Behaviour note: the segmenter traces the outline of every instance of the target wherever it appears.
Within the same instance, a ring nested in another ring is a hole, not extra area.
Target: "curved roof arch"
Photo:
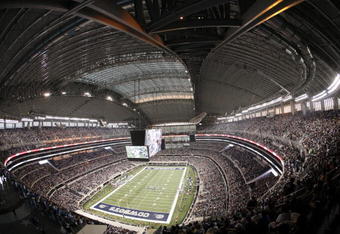
[[[105,95],[112,96],[116,103],[127,104],[127,109],[142,113],[146,122],[186,121],[198,113],[221,114],[286,94],[295,96],[305,93],[313,95],[328,87],[340,69],[340,24],[339,19],[340,5],[336,0],[314,1],[291,0],[287,1],[273,0],[190,0],[186,1],[178,0],[134,0],[115,1],[103,0],[58,0],[54,1],[18,0],[6,0],[0,2],[0,105],[9,101],[30,102],[41,97],[43,92],[49,91],[59,95],[63,89],[74,96],[79,95],[87,89],[101,100],[105,101]]]
[[[169,100],[170,95],[173,100],[191,99],[191,107],[187,106],[191,111],[194,105],[193,96],[193,89],[187,69],[180,59],[172,54],[137,39],[106,25],[102,25],[78,17],[58,22],[55,27],[66,27],[55,33],[51,25],[63,14],[49,10],[35,9],[24,10],[20,9],[8,9],[3,17],[9,19],[14,16],[21,14],[16,20],[20,21],[24,19],[33,24],[31,30],[35,29],[35,34],[30,31],[23,32],[16,30],[6,35],[8,41],[3,43],[2,51],[7,52],[15,51],[6,54],[2,60],[4,69],[0,71],[2,78],[1,94],[5,97],[10,93],[14,97],[18,96],[22,98],[26,97],[39,96],[45,90],[60,90],[74,82],[94,85],[101,89],[110,90],[119,95],[122,103],[128,100],[136,104],[135,109],[142,102]],[[28,32],[31,39],[27,37],[28,43],[32,46],[31,51],[24,51],[30,47],[21,44],[19,40],[13,39],[17,37],[25,38]],[[33,46],[44,40],[51,40],[47,43],[43,42],[43,46]],[[28,55],[25,62],[20,55]],[[21,27],[19,23],[8,27]],[[60,33],[55,38],[52,34]],[[45,25],[38,22],[45,21]]]

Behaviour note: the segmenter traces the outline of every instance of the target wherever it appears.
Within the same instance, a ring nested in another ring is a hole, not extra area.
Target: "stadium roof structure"
[[[128,120],[142,118],[146,123],[185,122],[201,112],[219,115],[284,95],[297,96],[304,93],[314,95],[329,86],[340,71],[340,3],[336,0],[158,0],[58,0],[51,1],[34,0],[5,0],[0,2],[0,115],[52,114],[56,115],[101,118],[111,121]]]

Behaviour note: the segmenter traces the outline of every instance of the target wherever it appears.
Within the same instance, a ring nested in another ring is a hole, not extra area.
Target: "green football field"
[[[106,213],[131,219],[142,220],[152,222],[169,223],[177,202],[178,196],[182,186],[187,168],[182,166],[172,167],[146,166],[146,167],[133,176],[125,183],[120,186],[107,195],[91,207],[92,209]]]

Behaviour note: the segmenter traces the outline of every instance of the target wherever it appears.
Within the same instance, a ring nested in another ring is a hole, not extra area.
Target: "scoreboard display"
[[[132,146],[126,146],[127,158],[132,159],[148,159],[153,156],[162,149],[162,130],[160,129],[149,129],[145,130],[138,130],[130,131],[131,136],[131,140]]]
[[[145,145],[149,147],[149,153],[150,157],[154,156],[157,152],[161,151],[162,139],[162,133],[161,129],[147,129],[145,135]]]
[[[130,159],[149,159],[149,154],[148,147],[146,146],[126,146],[127,158]]]

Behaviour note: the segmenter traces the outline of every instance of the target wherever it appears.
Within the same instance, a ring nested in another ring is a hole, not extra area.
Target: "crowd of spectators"
[[[217,124],[201,127],[199,132],[211,132],[216,133],[220,132],[225,133],[245,133],[258,136],[265,138],[279,137],[281,141],[288,142],[300,145],[307,155],[329,154],[333,154],[339,150],[339,139],[340,135],[339,124],[340,111],[336,110],[331,111],[321,112],[314,112],[303,115],[302,113],[277,115],[272,117],[261,117],[234,122]]]
[[[13,185],[18,191],[21,198],[27,201],[31,207],[40,212],[44,216],[49,217],[55,224],[59,224],[60,226],[61,233],[77,233],[85,224],[103,224],[99,222],[77,214],[72,212],[80,208],[77,205],[84,196],[72,187],[77,182],[85,186],[97,186],[113,178],[111,177],[137,166],[126,160],[117,160],[116,163],[109,163],[101,168],[80,178],[80,179],[72,183],[66,184],[54,192],[51,198],[47,198],[40,193],[40,191],[35,191],[24,184],[17,176],[23,176],[25,172],[29,172],[28,168],[22,169],[15,175],[11,173],[5,168],[0,167],[0,176],[6,177],[7,181]],[[123,228],[107,225],[107,229],[105,233],[132,234],[137,233]],[[37,218],[31,221],[39,230],[43,231],[43,226]],[[36,164],[35,171],[39,171],[43,168],[50,167],[47,163],[42,165]],[[91,179],[92,183],[91,184],[87,184],[88,179]],[[115,158],[112,154],[111,157]],[[68,156],[66,159],[69,160]]]
[[[208,158],[195,155],[183,149],[172,149],[168,150],[164,150],[157,155],[150,159],[153,161],[186,161],[195,167],[198,173],[200,183],[200,187],[198,196],[195,205],[191,214],[193,219],[205,217],[216,216],[227,213],[226,186],[225,182],[223,179],[216,164]]]
[[[225,133],[239,136],[256,141],[277,152],[284,160],[284,173],[279,180],[270,173],[262,178],[250,183],[249,182],[269,171],[269,167],[249,152],[241,148],[222,143],[202,142],[195,143],[188,147],[165,150],[151,159],[155,161],[187,161],[196,168],[200,179],[200,189],[195,205],[191,211],[192,219],[201,221],[162,229],[163,233],[292,233],[312,233],[319,228],[325,217],[329,222],[326,228],[331,228],[333,217],[326,212],[340,206],[337,200],[339,196],[339,144],[340,140],[339,111],[327,111],[306,114],[286,115],[250,119],[237,122],[209,125],[199,130],[203,133]],[[77,209],[77,201],[101,184],[111,179],[113,175],[129,169],[136,165],[125,160],[124,148],[116,148],[109,154],[107,150],[81,153],[50,160],[50,164],[38,165],[30,165],[20,168],[14,172],[15,184],[26,198],[27,196],[35,206],[41,206],[55,214],[56,210],[66,229],[84,220],[80,217],[72,215],[71,211]],[[87,137],[106,136],[103,132],[86,135],[79,134],[65,133],[48,138],[23,135],[43,144],[52,144],[72,138],[71,142],[78,141],[79,136]],[[20,140],[14,141],[13,148],[21,144],[30,147],[35,144],[26,144],[23,136]],[[124,233],[124,231],[110,226],[106,233]],[[3,140],[1,147],[10,149],[12,144]],[[15,136],[22,133],[7,133]],[[339,208],[335,213],[339,216]],[[65,211],[66,217],[60,210]],[[44,198],[51,195],[50,199]]]
[[[94,128],[72,127],[45,127],[41,128],[37,127],[33,127],[31,128],[27,128],[5,129],[0,130],[0,159],[2,160],[6,157],[15,153],[27,150],[49,146],[59,145],[66,144],[75,143],[87,141],[92,141],[110,138],[120,136],[128,136],[129,132],[127,128]]]
[[[340,195],[338,180],[339,176],[339,171],[335,169],[338,162],[323,162],[314,172],[315,176],[308,179],[303,186],[303,192],[293,179],[285,187],[285,192],[281,195],[283,199],[268,198],[261,200],[254,197],[248,200],[246,207],[238,210],[226,216],[221,215],[218,217],[211,217],[200,222],[195,222],[185,225],[168,228],[163,229],[163,233],[247,233],[263,234],[268,233],[272,234],[305,233],[317,233],[323,227],[325,232],[320,233],[335,233],[333,228],[336,228],[337,220],[339,217],[339,205],[338,198]],[[326,222],[329,225],[322,225]]]
[[[325,233],[333,233],[339,214],[339,162],[339,111],[309,113],[306,117],[301,114],[258,118],[229,123],[210,125],[200,129],[200,133],[225,133],[239,136],[256,141],[279,153],[285,161],[285,169],[282,177],[269,193],[262,197],[252,191],[253,198],[249,199],[245,207],[234,210],[226,216],[212,217],[200,222],[191,223],[187,225],[175,226],[169,229],[164,228],[163,233],[278,233],[316,233],[321,230]],[[259,181],[259,186],[264,186],[269,179]],[[229,196],[234,192],[229,191]]]
[[[232,146],[222,152],[233,161],[240,169],[247,182],[252,180],[254,177],[262,174],[269,170],[270,168],[267,163],[262,162],[257,158],[256,154],[249,151],[241,147],[237,146]]]
[[[188,162],[197,168],[201,183],[200,188],[200,192],[192,213],[193,219],[196,217],[212,217],[217,213],[210,211],[211,207],[217,207],[218,215],[231,213],[245,207],[252,194],[259,196],[263,195],[277,180],[273,175],[269,174],[265,179],[260,179],[257,183],[253,183],[249,186],[245,177],[239,167],[235,167],[235,163],[230,156],[231,155],[238,160],[239,165],[244,165],[253,164],[253,168],[260,166],[261,170],[247,171],[247,176],[252,179],[262,174],[265,170],[270,168],[264,164],[260,164],[254,157],[249,155],[249,152],[239,149],[234,149],[230,147],[226,143],[204,142],[197,142],[188,147],[177,149],[171,149],[160,152],[157,156],[152,158],[152,160],[169,161],[183,160]],[[219,199],[225,199],[225,204],[217,206],[214,204],[215,198]],[[217,183],[221,187],[215,187]]]
[[[50,199],[57,204],[70,210],[75,210],[80,208],[78,205],[81,200],[89,195],[91,193],[92,195],[94,191],[102,185],[112,179],[119,174],[131,169],[137,165],[126,160],[124,160],[113,164],[108,165],[94,172],[89,173],[82,177],[65,185],[63,188],[59,189],[51,195]]]
[[[74,165],[64,168],[49,175],[41,175],[35,179],[33,183],[31,188],[35,191],[39,192],[42,195],[47,196],[49,191],[54,187],[63,183],[64,183],[73,178],[77,178],[78,176],[86,174],[93,170],[97,170],[104,166],[115,162],[124,158],[124,155],[118,155],[114,157],[111,155],[105,155],[107,156],[100,157]]]
[[[21,182],[31,189],[40,195],[48,198],[56,204],[69,210],[74,210],[78,209],[77,203],[93,190],[107,181],[117,174],[130,169],[136,165],[131,162],[126,160],[126,156],[122,147],[117,147],[116,155],[113,151],[108,149],[103,149],[87,150],[59,156],[49,159],[47,164],[32,163],[12,171],[12,175],[16,177],[16,180]]]

